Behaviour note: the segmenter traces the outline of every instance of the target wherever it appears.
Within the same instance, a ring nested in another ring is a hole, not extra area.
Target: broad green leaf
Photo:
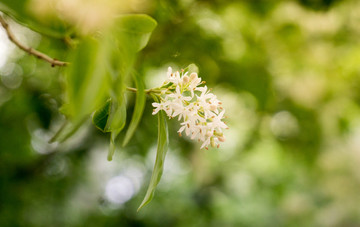
[[[106,49],[102,43],[95,39],[88,37],[83,39],[77,48],[71,53],[70,60],[71,64],[65,68],[65,101],[62,110],[72,125],[76,125],[85,119],[100,106],[107,94],[109,85],[107,73],[103,66],[104,64]],[[65,132],[70,130],[59,129],[61,130],[53,137],[58,141],[63,141],[71,135],[71,134]],[[78,127],[74,127],[72,133],[76,131]]]
[[[146,205],[151,201],[154,195],[155,190],[161,178],[163,172],[165,157],[167,152],[168,146],[168,132],[166,120],[165,116],[162,110],[158,114],[158,141],[156,159],[153,171],[149,185],[145,196],[141,204],[138,209],[138,211]]]
[[[106,43],[108,51],[106,64],[109,72],[110,78],[109,82],[112,88],[112,93],[110,96],[115,99],[120,99],[123,95],[125,87],[125,83],[129,80],[129,76],[133,68],[135,61],[137,52],[146,45],[148,39],[152,31],[156,26],[156,21],[147,15],[137,14],[132,14],[128,15],[123,15],[114,19],[114,24],[104,34],[104,43]]]
[[[145,47],[150,37],[151,33],[157,25],[157,23],[154,19],[147,15],[141,14],[131,14],[129,15],[125,15],[119,16],[116,20],[116,30],[118,35],[120,39],[120,45],[125,44],[127,48],[131,50],[131,52],[137,52]]]
[[[75,120],[88,116],[100,106],[107,94],[109,86],[107,72],[104,66],[106,51],[105,45],[95,39],[88,37],[81,42],[70,58],[71,64],[67,67],[65,72],[66,94],[66,114],[70,119]]]
[[[127,131],[123,142],[123,146],[125,146],[129,141],[133,135],[141,119],[143,112],[145,104],[146,98],[144,90],[144,84],[139,74],[135,73],[133,73],[133,78],[134,78],[137,89],[135,104],[133,116]]]
[[[157,22],[151,17],[145,14],[127,14],[129,15],[124,15],[118,16],[118,23],[119,29],[130,33],[136,33],[140,34],[149,33],[153,31],[157,25]]]
[[[127,34],[114,32],[115,28],[112,30],[108,31],[104,38],[104,41],[108,47],[107,61],[105,66],[106,66],[109,73],[110,78],[109,82],[113,93],[110,95],[113,97],[119,97],[123,96],[123,92],[125,88],[125,81],[127,81],[134,64],[136,56],[136,51],[134,51],[128,43]]]
[[[103,41],[107,47],[107,53],[105,67],[108,72],[109,79],[108,81],[111,88],[111,93],[108,95],[115,100],[121,100],[124,95],[125,85],[125,81],[127,81],[135,60],[136,53],[131,51],[125,43],[120,42],[121,38],[122,38],[122,34],[116,34],[113,30],[109,30],[104,36]]]

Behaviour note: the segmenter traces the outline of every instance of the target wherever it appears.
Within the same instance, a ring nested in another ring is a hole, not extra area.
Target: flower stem
[[[137,90],[136,88],[126,87],[127,90],[133,92],[135,92],[136,94]]]
[[[146,94],[150,95],[152,93],[161,93],[161,91],[157,89],[146,89],[144,90]],[[129,91],[136,93],[138,90],[135,88],[129,87],[125,88]]]

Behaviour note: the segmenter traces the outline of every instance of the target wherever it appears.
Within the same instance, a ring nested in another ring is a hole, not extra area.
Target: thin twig
[[[65,66],[69,64],[70,63],[66,62],[60,61],[34,49],[30,47],[27,47],[21,43],[16,39],[14,35],[11,31],[8,24],[0,14],[0,22],[2,26],[5,30],[10,41],[12,42],[21,49],[30,54],[38,58],[48,62],[50,63],[52,67],[57,66]]]

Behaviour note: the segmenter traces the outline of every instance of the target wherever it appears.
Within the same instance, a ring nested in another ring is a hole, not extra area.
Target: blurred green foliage
[[[116,153],[112,162],[106,160],[109,136],[98,131],[87,122],[66,142],[49,144],[49,140],[65,119],[58,110],[64,103],[65,82],[63,68],[52,68],[49,64],[15,49],[0,70],[0,226],[356,226],[360,225],[359,189],[360,185],[360,75],[359,67],[360,51],[359,2],[355,0],[232,1],[178,0],[173,1],[155,0],[147,3],[145,8],[133,8],[132,12],[147,13],[159,23],[145,48],[137,54],[137,59],[130,63],[145,80],[146,88],[162,84],[168,65],[179,69],[193,63],[199,68],[199,74],[215,92],[225,107],[230,129],[225,134],[227,140],[219,150],[199,151],[199,145],[176,133],[179,126],[176,120],[168,120],[170,141],[162,179],[152,202],[137,214],[136,210],[143,198],[154,164],[157,136],[157,118],[152,115],[151,99],[147,100],[142,119],[127,147],[121,148],[120,143],[127,130],[120,132]],[[47,15],[40,17],[20,1],[2,1],[0,9],[14,17],[20,23],[36,30],[38,34],[11,23],[23,41],[58,59],[66,59],[73,45],[82,34],[92,28],[81,29],[87,24],[70,25],[72,21],[54,14],[51,21]],[[136,97],[131,93],[126,93],[127,116],[132,116]],[[64,37],[51,34],[42,28],[58,31],[71,28]],[[82,15],[89,8],[81,7],[71,14]],[[116,65],[116,59],[110,59],[112,66]],[[55,25],[59,19],[62,29]],[[128,118],[125,130],[132,119]],[[5,32],[0,37],[6,41]],[[88,69],[79,67],[79,72]],[[89,54],[89,58],[100,57]]]

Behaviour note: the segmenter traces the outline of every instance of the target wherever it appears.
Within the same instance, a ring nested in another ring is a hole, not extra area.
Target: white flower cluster
[[[206,86],[199,86],[205,83],[198,77],[197,73],[191,73],[190,75],[182,70],[181,73],[178,71],[173,73],[171,67],[168,67],[167,78],[162,87],[160,87],[160,103],[155,102],[152,104],[155,108],[152,114],[156,114],[161,110],[165,111],[169,118],[178,117],[178,121],[182,121],[180,129],[178,130],[179,136],[183,132],[193,140],[198,140],[203,142],[201,148],[206,148],[207,150],[209,145],[213,147],[219,147],[219,142],[224,142],[225,140],[222,130],[228,128],[226,124],[222,121],[224,117],[225,110],[221,107],[221,103],[214,94],[210,93]]]

